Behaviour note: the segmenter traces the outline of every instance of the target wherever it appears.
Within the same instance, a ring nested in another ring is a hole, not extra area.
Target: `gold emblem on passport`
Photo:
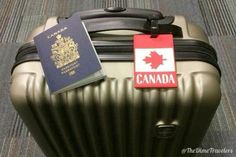
[[[55,65],[57,69],[61,68],[79,59],[80,57],[78,50],[78,43],[75,43],[73,39],[70,37],[62,37],[61,33],[56,36],[56,40],[57,39],[53,45],[51,45],[51,50],[52,54],[51,58],[54,62]],[[71,74],[75,72],[70,71],[72,72]]]

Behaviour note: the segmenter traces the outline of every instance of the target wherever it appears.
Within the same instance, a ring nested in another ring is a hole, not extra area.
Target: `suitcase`
[[[108,8],[103,9],[84,11],[80,12],[81,17],[89,33],[103,66],[107,79],[97,82],[56,95],[51,95],[47,86],[34,42],[33,37],[67,18],[55,17],[49,18],[45,24],[35,29],[29,36],[25,44],[20,47],[16,56],[16,60],[12,70],[12,76],[10,92],[12,103],[37,142],[47,157],[164,157],[175,157],[182,156],[184,148],[196,148],[201,142],[208,128],[212,118],[219,104],[221,96],[220,87],[220,79],[221,75],[215,50],[209,43],[204,31],[181,16],[163,16],[159,11],[143,9]],[[174,44],[178,82],[178,88],[172,88],[134,89],[133,84],[133,58],[132,35],[146,33],[153,35],[165,33],[172,33],[174,37]],[[192,156],[195,154],[187,154],[184,156]]]

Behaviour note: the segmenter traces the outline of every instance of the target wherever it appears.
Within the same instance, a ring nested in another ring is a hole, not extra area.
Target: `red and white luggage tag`
[[[161,34],[154,38],[151,38],[150,35],[135,35],[134,38],[134,87],[139,88],[164,88],[177,87],[176,67],[173,44],[173,34]]]

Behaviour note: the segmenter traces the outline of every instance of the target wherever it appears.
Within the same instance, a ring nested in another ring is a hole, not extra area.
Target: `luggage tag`
[[[174,51],[173,36],[172,34],[158,34],[156,38],[151,38],[150,35],[134,35],[134,88],[170,88],[177,87],[176,67]]]

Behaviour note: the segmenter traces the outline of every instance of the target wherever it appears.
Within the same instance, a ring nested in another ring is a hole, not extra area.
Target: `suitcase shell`
[[[84,157],[166,157],[181,156],[181,148],[195,148],[200,144],[205,134],[213,116],[219,104],[221,95],[220,88],[220,73],[219,68],[215,65],[205,61],[192,58],[192,60],[184,60],[178,59],[176,64],[177,68],[178,84],[178,88],[160,89],[137,89],[133,88],[133,62],[129,60],[111,60],[113,56],[107,59],[103,56],[105,58],[102,64],[105,74],[108,76],[106,80],[96,82],[92,84],[77,88],[61,94],[51,95],[44,77],[41,65],[38,59],[33,59],[18,63],[13,67],[10,92],[12,103],[37,142],[47,156],[52,157],[78,156]],[[186,21],[184,17],[180,16],[175,16],[172,25],[179,26],[182,30],[182,37],[175,39],[175,43],[182,40],[188,41],[195,41],[208,44],[208,40],[203,30],[197,26]],[[109,40],[117,36],[116,40],[126,40],[139,32],[127,30],[116,31],[98,32],[91,34],[92,40],[104,40],[104,36],[108,36],[105,40]],[[52,17],[47,20],[46,24],[35,29],[29,36],[26,43],[32,43],[33,37],[58,23],[58,17]],[[188,45],[185,45],[190,52]],[[194,154],[188,154],[187,156],[191,156]]]

